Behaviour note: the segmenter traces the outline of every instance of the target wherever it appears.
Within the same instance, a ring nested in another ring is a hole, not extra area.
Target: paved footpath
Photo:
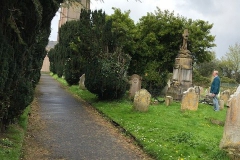
[[[84,159],[85,160],[123,160],[142,159],[140,155],[126,146],[119,138],[122,137],[117,134],[112,134],[108,126],[103,123],[99,123],[99,117],[94,116],[91,112],[87,111],[87,108],[83,106],[80,101],[75,98],[67,92],[65,90],[57,81],[47,74],[42,74],[38,89],[40,93],[37,98],[38,98],[38,103],[40,106],[40,114],[43,120],[46,124],[46,127],[38,134],[49,135],[44,137],[39,141],[42,141],[46,147],[50,148],[51,156],[52,157],[48,159],[80,160]]]

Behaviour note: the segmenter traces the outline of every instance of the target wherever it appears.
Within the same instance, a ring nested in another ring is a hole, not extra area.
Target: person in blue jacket
[[[212,74],[214,78],[212,84],[211,83],[210,96],[214,97],[213,98],[213,101],[214,111],[219,111],[219,104],[217,96],[219,94],[220,88],[220,79],[218,75],[218,71],[214,70]]]

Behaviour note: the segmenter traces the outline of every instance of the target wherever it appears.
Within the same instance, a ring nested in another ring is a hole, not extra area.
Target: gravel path
[[[145,159],[141,152],[132,146],[120,133],[116,133],[111,125],[100,117],[100,116],[89,111],[89,109],[81,104],[81,102],[68,93],[57,81],[47,74],[42,74],[40,82],[38,86],[39,94],[37,98],[40,109],[39,114],[46,125],[39,133],[38,138],[39,143],[41,143],[50,150],[51,155],[47,159],[79,160],[115,160],[113,159],[120,160]]]

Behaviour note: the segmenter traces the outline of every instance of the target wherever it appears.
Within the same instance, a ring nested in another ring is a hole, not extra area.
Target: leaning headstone
[[[224,101],[225,104],[227,104],[228,99],[229,101],[230,95],[230,90],[226,90],[222,92],[221,91],[220,99]]]
[[[235,92],[228,101],[227,105],[228,107],[227,112],[224,129],[223,136],[223,137],[220,144],[220,148],[229,151],[229,153],[235,156],[235,157],[239,155],[240,147],[240,107],[240,86],[237,91],[239,91],[239,92]],[[240,158],[239,156],[238,158]]]
[[[141,89],[141,90],[136,92],[134,98],[134,102],[133,106],[134,110],[135,110],[139,111],[144,112],[148,111],[151,100],[151,94],[145,89]]]
[[[173,101],[173,97],[169,96],[166,96],[165,98],[165,102],[166,106],[172,105],[171,104]]]
[[[224,100],[219,100],[219,107],[220,105],[219,109],[222,110],[224,109],[224,104],[225,104]]]
[[[85,74],[84,74],[80,77],[79,84],[79,88],[83,90],[86,90],[85,83]]]
[[[133,74],[130,78],[130,82],[129,80],[130,85],[129,96],[132,100],[133,99],[135,95],[135,93],[141,89],[141,78],[142,80],[141,76],[137,75],[138,74]]]
[[[181,105],[181,110],[197,110],[198,108],[199,97],[198,92],[197,94],[195,88],[191,87],[187,90],[188,91],[183,92],[183,95]]]

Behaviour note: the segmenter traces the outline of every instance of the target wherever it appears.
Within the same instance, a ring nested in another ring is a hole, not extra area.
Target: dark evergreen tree
[[[59,7],[59,4],[63,2],[62,0],[27,0],[23,1],[13,0],[2,0],[0,3],[0,50],[1,59],[0,72],[1,76],[0,81],[1,81],[0,88],[0,130],[3,131],[9,123],[13,122],[15,118],[17,118],[30,103],[33,98],[34,89],[40,78],[40,72],[43,60],[46,54],[45,48],[48,42],[48,38],[50,33],[50,27],[51,21]]]

